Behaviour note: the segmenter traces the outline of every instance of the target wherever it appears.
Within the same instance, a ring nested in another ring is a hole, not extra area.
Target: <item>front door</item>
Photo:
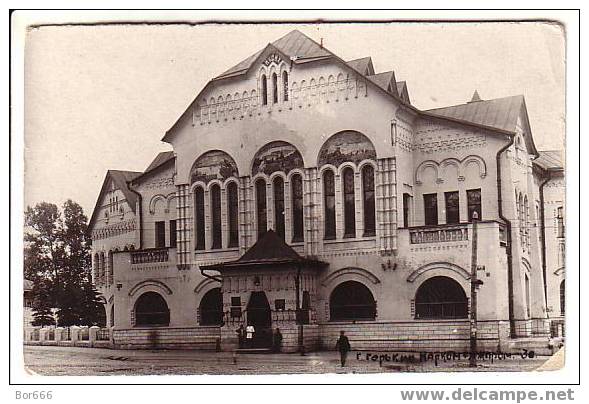
[[[251,294],[247,307],[247,325],[254,325],[255,331],[253,342],[253,348],[266,348],[271,347],[272,343],[271,314],[270,306],[267,298],[265,292],[261,291],[254,291]]]

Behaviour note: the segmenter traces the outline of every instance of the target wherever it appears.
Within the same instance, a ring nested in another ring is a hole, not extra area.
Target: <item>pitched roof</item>
[[[279,39],[269,44],[271,45],[290,58],[296,58],[296,62],[302,62],[306,59],[313,59],[324,58],[332,56],[330,52],[297,30],[293,30]],[[224,78],[245,73],[263,52],[266,49],[264,48],[245,59],[215,78],[216,79]]]
[[[375,73],[371,57],[365,57],[345,62],[349,65],[349,66],[361,73],[368,76],[373,75]]]
[[[403,100],[409,104],[410,104],[410,100],[407,86],[406,81],[399,81],[396,83],[397,87],[397,91],[399,95]]]
[[[144,172],[144,174],[162,165],[171,160],[175,157],[173,151],[167,151],[163,152],[160,152],[150,164],[146,169]]]
[[[140,172],[116,170],[108,170],[98,197],[91,217],[88,226],[88,230],[91,230],[96,220],[103,195],[107,192],[107,186],[109,179],[113,181],[117,189],[121,190],[125,196],[126,200],[133,212],[135,212],[136,208],[137,195],[129,189],[127,183],[131,181],[143,173]]]
[[[372,75],[367,76],[367,77],[385,91],[393,93],[398,95],[397,83],[395,77],[393,70],[392,71],[384,72]]]
[[[258,265],[268,265],[291,264],[299,263],[317,267],[325,267],[327,263],[302,257],[280,237],[277,233],[272,230],[268,230],[259,237],[257,242],[241,257],[238,260],[225,263],[211,265],[201,267],[205,270],[218,270],[222,268],[227,269],[238,267],[244,267]]]
[[[539,151],[539,157],[532,162],[544,170],[564,170],[564,156],[562,150],[546,150],[544,151]]]
[[[524,97],[519,95],[496,99],[476,101],[454,106],[432,109],[425,111],[433,114],[465,121],[471,122],[490,127],[497,128],[511,132],[515,132],[517,121],[524,103]]]

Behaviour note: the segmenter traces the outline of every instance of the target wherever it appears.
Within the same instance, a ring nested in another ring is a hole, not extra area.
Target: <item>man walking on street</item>
[[[343,330],[341,331],[340,332],[340,336],[336,344],[336,350],[340,351],[340,356],[341,366],[344,367],[346,361],[347,355],[351,348],[348,338],[343,334],[345,334]]]

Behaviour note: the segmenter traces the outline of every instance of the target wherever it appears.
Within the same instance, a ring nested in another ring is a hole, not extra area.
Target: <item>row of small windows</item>
[[[444,192],[445,206],[446,224],[456,224],[460,222],[460,199],[458,191]],[[430,226],[438,225],[438,195],[434,193],[423,195],[424,211],[424,217],[425,225]],[[467,190],[467,203],[468,221],[471,222],[475,211],[477,214],[478,220],[482,220],[481,189]],[[408,213],[409,206],[404,206],[404,226],[408,227]],[[409,204],[409,198],[404,197],[404,204]]]
[[[272,93],[272,101],[275,105],[279,100],[278,81],[278,77],[276,73],[273,73],[271,77]],[[267,78],[264,73],[261,77],[261,91],[262,105],[268,105],[268,87]],[[283,97],[283,101],[288,101],[288,73],[285,71],[283,71],[282,76],[282,81],[283,89],[282,93]]]
[[[451,319],[466,318],[468,314],[468,300],[465,292],[459,283],[449,277],[437,276],[426,280],[421,284],[416,292],[412,310],[415,319]],[[377,314],[377,303],[370,289],[360,282],[354,281],[345,281],[338,285],[332,292],[329,299],[329,317],[331,321],[375,320]],[[169,326],[170,312],[166,302],[161,295],[155,292],[147,292],[140,296],[135,305],[135,326]],[[214,288],[207,292],[201,300],[198,310],[200,325],[221,325],[223,320],[223,300],[221,288]],[[232,311],[239,312],[235,317],[241,317],[241,297],[232,297],[231,302]],[[310,297],[307,291],[303,297],[302,307],[304,311],[312,310]],[[248,308],[257,309],[257,305],[253,302],[262,292],[253,292]],[[275,302],[275,311],[284,310],[285,301],[278,298]],[[269,312],[271,308],[263,295],[265,309]],[[564,281],[561,287],[561,296],[564,296]],[[564,300],[561,300],[561,311],[564,312]]]

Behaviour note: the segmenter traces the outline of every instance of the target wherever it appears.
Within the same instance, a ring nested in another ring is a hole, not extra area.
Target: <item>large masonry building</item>
[[[537,152],[533,140],[523,95],[483,101],[477,93],[465,104],[421,112],[411,104],[407,83],[397,80],[393,71],[375,73],[370,57],[346,62],[298,31],[292,31],[209,82],[163,138],[174,151],[160,153],[144,172],[108,170],[90,224],[93,247],[93,279],[104,299],[108,325],[112,327],[115,345],[123,347],[182,347],[235,349],[238,326],[255,325],[255,347],[268,347],[276,327],[284,334],[283,350],[332,349],[340,330],[345,330],[354,349],[460,349],[468,346],[470,302],[473,219],[477,221],[478,332],[479,346],[505,349],[514,339],[548,335],[551,322],[564,314],[564,183],[562,157],[556,152]]]

